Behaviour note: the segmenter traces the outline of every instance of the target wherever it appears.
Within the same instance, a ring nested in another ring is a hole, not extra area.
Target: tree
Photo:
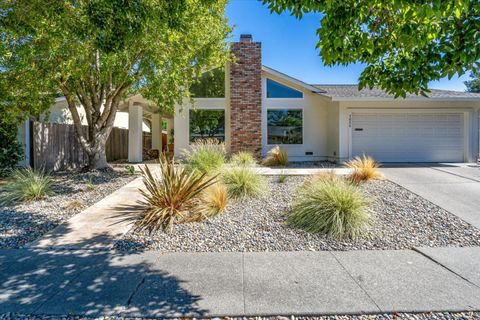
[[[2,43],[0,50],[0,71],[12,100],[19,101],[27,95],[29,103],[40,105],[51,104],[59,93],[65,96],[74,124],[77,136],[88,157],[88,168],[107,168],[105,145],[112,128],[119,104],[126,96],[139,93],[162,108],[161,112],[172,112],[174,105],[189,97],[189,86],[204,70],[223,64],[229,56],[226,39],[230,32],[224,13],[226,0],[65,0],[5,0],[0,2],[0,36]],[[84,109],[89,134],[83,133],[78,106]]]
[[[279,13],[287,11],[298,18],[309,12],[317,12],[322,14],[320,26],[317,31],[319,38],[317,45],[324,63],[328,66],[359,62],[367,65],[359,78],[359,88],[377,86],[398,97],[411,93],[426,95],[429,91],[428,82],[457,74],[461,75],[468,71],[480,66],[480,2],[476,0],[439,0],[421,1],[399,0],[365,0],[361,1],[353,0],[340,1],[332,0],[263,0],[269,7],[272,12]]]
[[[480,93],[480,68],[477,69],[471,72],[470,77],[473,80],[465,81],[464,84],[466,85],[468,93],[469,92],[471,92]]]

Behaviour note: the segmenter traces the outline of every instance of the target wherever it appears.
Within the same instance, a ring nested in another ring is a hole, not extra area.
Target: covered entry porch
[[[143,143],[143,125],[145,124],[150,130],[152,138],[152,150],[158,150],[158,152],[173,152],[173,144],[174,122],[173,115],[160,112],[158,107],[152,102],[144,98],[140,95],[135,95],[122,102],[119,107],[119,112],[123,112],[128,113],[128,162],[133,163],[139,163],[144,161],[144,153],[151,150],[145,150]]]

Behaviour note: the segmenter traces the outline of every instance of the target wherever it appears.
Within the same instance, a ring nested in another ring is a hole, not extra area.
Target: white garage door
[[[422,113],[408,112],[396,113],[381,112],[377,113],[352,113],[352,156],[367,154],[382,162],[464,162],[464,117],[462,113]]]

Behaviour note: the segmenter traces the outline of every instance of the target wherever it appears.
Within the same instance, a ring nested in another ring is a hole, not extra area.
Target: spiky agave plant
[[[142,216],[136,223],[136,230],[145,230],[152,232],[162,228],[167,231],[171,230],[174,223],[179,223],[200,220],[205,217],[204,207],[200,205],[200,194],[215,182],[217,176],[207,177],[205,173],[190,172],[181,166],[176,166],[173,159],[169,161],[163,153],[159,160],[160,174],[160,178],[153,175],[147,165],[140,169],[146,189],[139,189],[144,198],[142,202],[146,209]]]

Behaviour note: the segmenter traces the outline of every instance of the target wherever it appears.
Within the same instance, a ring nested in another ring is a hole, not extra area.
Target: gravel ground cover
[[[0,248],[20,248],[51,230],[77,213],[90,206],[134,179],[137,176],[127,175],[121,171],[104,172],[98,171],[87,173],[63,172],[54,174],[53,195],[42,200],[16,204],[0,207]],[[0,185],[0,195],[2,190]]]
[[[360,315],[340,315],[322,316],[300,317],[291,316],[291,317],[280,316],[274,317],[235,317],[213,318],[211,320],[397,320],[401,319],[410,320],[467,320],[480,319],[480,312],[450,312],[436,313],[433,312],[429,313],[406,313],[384,314]],[[129,318],[117,316],[108,316],[95,318],[70,315],[30,315],[8,313],[4,314],[0,314],[0,320],[95,320],[145,320],[150,318]],[[172,318],[172,320],[178,320],[201,319],[203,318]]]
[[[205,252],[238,251],[242,252],[257,251],[298,251],[385,249],[406,249],[418,246],[480,246],[480,231],[462,220],[428,201],[389,181],[375,181],[364,184],[360,187],[374,200],[371,207],[375,218],[374,224],[366,231],[364,236],[356,240],[335,240],[322,235],[308,233],[285,225],[286,215],[295,196],[294,190],[309,177],[287,177],[286,183],[278,183],[278,177],[269,177],[269,193],[263,198],[246,200],[229,204],[226,212],[211,219],[202,222],[175,225],[171,233],[159,231],[150,235],[144,232],[129,232],[115,244],[116,250],[127,251],[153,249],[165,252]]]

